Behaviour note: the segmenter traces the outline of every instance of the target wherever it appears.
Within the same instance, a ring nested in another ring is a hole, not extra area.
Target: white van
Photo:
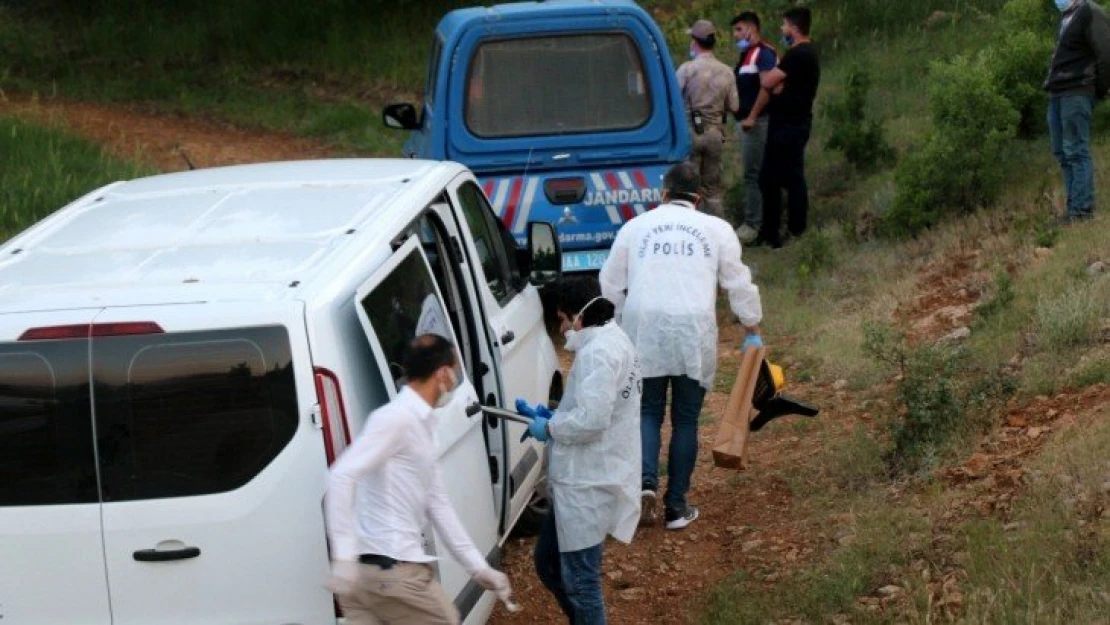
[[[542,475],[542,445],[519,441],[524,426],[487,419],[478,404],[506,406],[519,396],[533,402],[558,400],[562,385],[554,348],[544,328],[539,295],[528,279],[550,279],[561,265],[555,232],[549,224],[533,224],[531,255],[519,254],[469,170],[456,163],[354,159],[240,166],[164,175],[108,185],[71,204],[0,247],[0,620],[14,625],[335,624],[333,597],[323,588],[329,569],[322,505],[328,464],[360,429],[368,413],[398,393],[400,349],[417,331],[444,333],[459,346],[468,379],[440,416],[439,453],[450,496],[472,538],[496,566],[506,533],[526,508]],[[487,620],[494,598],[472,583],[450,555],[439,562],[439,578],[470,624]],[[427,549],[445,553],[429,528]]]

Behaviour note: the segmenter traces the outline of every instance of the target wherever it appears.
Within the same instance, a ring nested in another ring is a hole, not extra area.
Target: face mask
[[[586,304],[575,316],[571,324],[571,328],[564,332],[565,344],[565,349],[572,352],[577,350],[581,345],[583,339],[581,331],[575,330],[574,328],[581,316],[587,308],[602,297],[595,297]]]
[[[737,41],[735,45],[739,51],[744,52],[751,48],[751,42],[746,39],[742,39]]]
[[[1072,4],[1072,0],[1055,0],[1055,4],[1059,11],[1063,12]]]
[[[689,58],[692,60],[696,58],[698,53],[697,49],[695,48],[693,44],[691,44],[689,52]]]
[[[792,47],[794,44],[794,37],[790,35],[783,35],[783,41],[786,47]]]
[[[442,408],[448,405],[451,401],[459,385],[459,379],[453,370],[451,373],[452,380],[451,387],[447,388],[442,382],[439,386],[440,394],[436,401],[435,408]]]

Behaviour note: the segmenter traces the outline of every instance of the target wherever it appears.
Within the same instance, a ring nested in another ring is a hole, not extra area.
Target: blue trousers
[[[561,552],[559,548],[554,509],[551,510],[544,521],[534,551],[534,561],[537,574],[542,583],[555,597],[571,625],[605,625],[607,621],[601,582],[601,567],[603,552],[603,543],[579,551]]]
[[[1080,94],[1050,97],[1048,109],[1048,123],[1053,154],[1061,168],[1067,196],[1067,216],[1074,218],[1090,217],[1093,213],[1094,201],[1094,168],[1090,150],[1090,128],[1095,99],[1093,95]]]
[[[671,390],[671,412],[672,432],[668,455],[668,481],[664,504],[667,509],[682,512],[687,507],[686,495],[690,487],[691,477],[695,467],[698,449],[698,422],[706,392],[699,382],[686,376],[644,378],[641,405],[642,478],[643,486],[655,491],[658,484],[659,458],[661,443],[661,430],[666,409],[668,385]]]

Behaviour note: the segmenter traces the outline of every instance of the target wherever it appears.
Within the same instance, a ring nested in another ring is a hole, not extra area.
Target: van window
[[[624,33],[597,33],[485,41],[478,46],[468,71],[465,117],[468,129],[478,137],[491,138],[629,130],[643,126],[652,115],[652,102],[639,51],[633,39]]]
[[[435,100],[435,91],[437,83],[440,58],[442,51],[443,43],[438,33],[433,35],[433,39],[427,75],[424,99],[428,106],[434,108]]]
[[[9,506],[90,503],[98,502],[89,394],[88,339],[0,344],[0,507]]]
[[[291,352],[287,332],[282,326],[153,335],[97,338],[93,347],[97,433],[104,502],[210,494],[235,490],[259,474],[293,438],[299,419]]]
[[[385,279],[366,295],[360,303],[366,313],[382,348],[397,391],[405,384],[405,373],[401,363],[406,346],[416,336],[424,334],[437,334],[457,345],[448,316],[436,292],[432,275],[420,251],[418,247],[411,251],[393,270]],[[463,362],[456,348],[456,362]]]
[[[472,182],[466,182],[457,189],[457,196],[474,239],[477,253],[488,285],[496,300],[504,306],[516,293],[517,288],[521,285],[521,273],[515,257],[515,243],[505,227],[495,216],[480,188]]]

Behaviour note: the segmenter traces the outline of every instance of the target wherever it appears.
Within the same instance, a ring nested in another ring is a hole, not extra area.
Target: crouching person
[[[625,543],[631,541],[639,520],[640,440],[640,415],[641,379],[633,345],[614,320],[614,304],[600,296],[600,288],[595,278],[579,277],[565,279],[557,288],[557,313],[566,338],[566,349],[577,354],[569,373],[566,391],[556,412],[517,401],[518,410],[534,417],[526,434],[548,443],[548,480],[553,510],[543,524],[533,555],[538,576],[555,597],[572,625],[598,625],[607,622],[601,583],[603,544],[608,534]]]

